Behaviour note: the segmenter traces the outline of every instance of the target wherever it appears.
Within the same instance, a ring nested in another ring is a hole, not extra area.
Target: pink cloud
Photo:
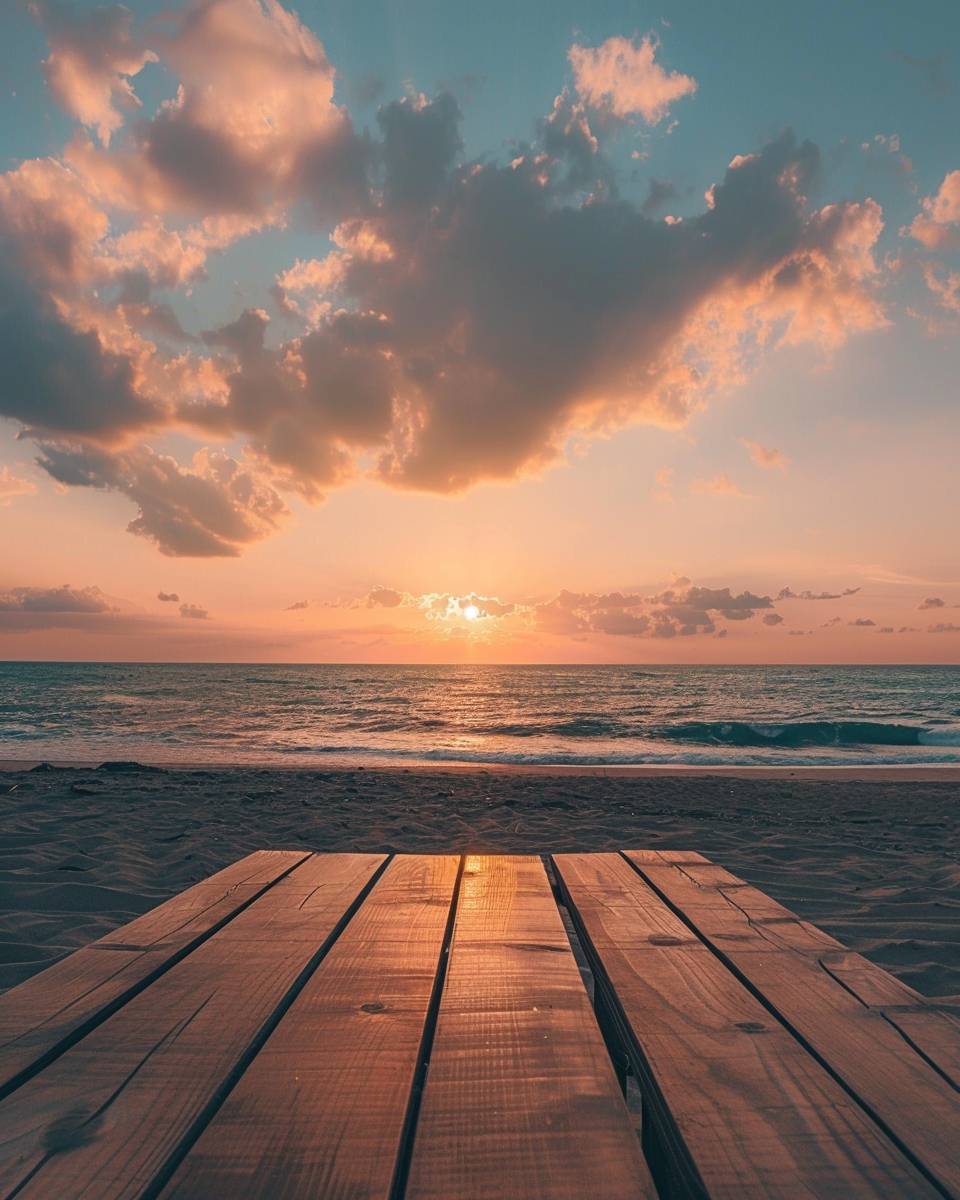
[[[649,35],[636,42],[624,37],[611,37],[594,49],[574,44],[568,53],[578,94],[591,107],[607,111],[620,118],[640,115],[649,124],[659,124],[675,101],[696,91],[697,83],[692,77],[676,72],[667,72],[656,60],[657,40]]]
[[[955,170],[946,175],[935,195],[924,198],[921,202],[921,210],[906,232],[930,250],[948,250],[960,247],[960,170]]]
[[[66,0],[32,0],[29,9],[40,23],[50,47],[50,54],[44,63],[44,73],[50,90],[64,109],[81,123],[94,129],[105,146],[124,121],[124,110],[136,109],[141,105],[130,81],[149,62],[157,61],[157,55],[136,42],[132,30],[132,13],[122,5],[105,5],[88,12],[79,12]]]
[[[934,263],[926,262],[922,264],[923,277],[928,289],[935,298],[939,306],[949,312],[960,314],[960,272],[945,270],[942,275]]]
[[[256,215],[266,213],[279,196],[288,196],[302,180],[329,166],[340,175],[336,186],[348,193],[361,187],[362,145],[354,140],[347,115],[333,102],[335,72],[319,40],[277,0],[193,0],[179,15],[172,33],[156,40],[162,63],[180,79],[176,97],[164,102],[151,120],[140,125],[123,149],[109,154],[80,138],[68,149],[68,159],[92,187],[137,211],[178,211]]]

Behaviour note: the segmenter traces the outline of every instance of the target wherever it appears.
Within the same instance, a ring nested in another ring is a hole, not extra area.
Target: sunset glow
[[[0,658],[447,662],[960,662],[960,569],[955,532],[960,306],[960,169],[951,81],[936,65],[951,6],[930,4],[930,19],[906,30],[893,8],[871,12],[868,30],[823,2],[784,14],[775,31],[757,0],[750,39],[714,5],[643,18],[628,4],[542,6],[530,22],[498,2],[476,23],[443,6],[287,4],[276,0],[136,0],[127,7],[39,0],[5,10],[0,254]],[[806,52],[820,57],[815,87]]]

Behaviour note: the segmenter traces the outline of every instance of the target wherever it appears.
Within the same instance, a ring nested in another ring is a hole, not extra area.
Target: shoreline
[[[320,762],[230,761],[171,761],[144,759],[111,766],[116,761],[99,758],[75,759],[0,759],[0,773],[29,772],[44,765],[56,770],[135,770],[139,768],[168,771],[254,771],[309,772],[323,774],[351,772],[425,774],[495,774],[558,777],[640,778],[677,777],[685,779],[715,777],[761,780],[864,782],[960,782],[960,764],[880,764],[773,766],[749,765],[627,764],[573,764],[470,762],[417,760],[387,762],[339,759],[332,756]]]

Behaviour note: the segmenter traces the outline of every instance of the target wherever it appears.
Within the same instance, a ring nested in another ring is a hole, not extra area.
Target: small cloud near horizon
[[[209,619],[209,615],[208,611],[199,605],[187,603],[180,604],[179,612],[181,618],[203,620]]]

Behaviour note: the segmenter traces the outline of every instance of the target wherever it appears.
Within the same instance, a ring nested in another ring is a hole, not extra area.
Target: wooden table
[[[428,856],[259,851],[0,996],[0,1199],[55,1200],[161,1197],[165,1200],[367,1200],[647,1200],[651,1198],[960,1198],[960,1018],[956,1009],[931,1002],[696,852],[643,851],[546,857]]]

